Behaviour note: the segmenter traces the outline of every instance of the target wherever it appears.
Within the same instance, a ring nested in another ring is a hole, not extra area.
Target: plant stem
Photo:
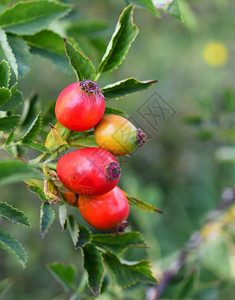
[[[173,278],[177,275],[180,270],[185,264],[189,255],[199,247],[202,241],[201,229],[197,231],[192,233],[188,241],[182,249],[177,259],[173,261],[169,268],[164,272],[158,286],[151,288],[147,291],[145,300],[158,300]],[[226,213],[227,209],[235,202],[235,187],[231,188],[228,188],[224,190],[221,197],[221,201],[217,207],[210,212],[202,228],[208,223],[217,219],[223,214]]]
[[[102,73],[97,73],[97,74],[94,81],[97,81],[99,78],[101,74]]]
[[[19,142],[15,142],[17,143],[13,143],[8,145],[3,144],[5,145],[0,146],[0,149],[4,149],[15,146],[16,146],[21,144]]]

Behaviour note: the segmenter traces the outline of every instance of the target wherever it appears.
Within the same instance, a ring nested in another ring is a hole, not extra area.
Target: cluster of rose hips
[[[93,227],[102,230],[114,230],[114,232],[123,231],[127,224],[126,220],[129,213],[129,206],[128,201],[123,191],[117,186],[121,173],[120,165],[114,156],[121,156],[126,155],[145,142],[145,135],[141,130],[136,128],[130,121],[120,116],[114,115],[104,115],[105,109],[105,99],[97,83],[90,80],[82,80],[84,81],[74,83],[66,87],[60,94],[57,100],[55,110],[56,117],[59,123],[66,128],[75,131],[87,131],[94,127],[94,135],[96,143],[98,147],[89,147],[80,149],[66,154],[60,158],[57,164],[57,173],[64,187],[67,188],[63,193],[65,199],[71,204],[78,207],[85,220]]]

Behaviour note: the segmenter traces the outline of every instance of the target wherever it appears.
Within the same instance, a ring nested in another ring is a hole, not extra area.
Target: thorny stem
[[[167,287],[170,283],[173,278],[177,275],[180,270],[185,264],[189,254],[194,250],[198,248],[202,240],[202,236],[199,229],[198,231],[192,233],[188,241],[183,248],[180,253],[177,259],[173,261],[169,268],[164,272],[158,286],[148,289],[147,291],[145,300],[158,300],[163,292]],[[206,220],[203,227],[208,223],[218,218],[227,211],[227,210],[235,201],[235,187],[231,188],[228,188],[224,190],[221,197],[221,201],[217,207],[211,211]]]

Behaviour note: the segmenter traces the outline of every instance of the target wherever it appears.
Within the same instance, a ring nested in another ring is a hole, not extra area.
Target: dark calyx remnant
[[[125,232],[126,227],[128,226],[128,222],[127,221],[123,221],[117,225],[113,230],[113,236],[119,233],[121,233]]]
[[[111,162],[111,164],[110,162],[106,168],[106,174],[108,179],[111,180],[115,180],[119,178],[120,177],[121,169],[119,165],[115,162]]]
[[[138,127],[136,135],[137,139],[137,145],[139,146],[143,146],[143,145],[146,141],[146,134],[139,128]]]
[[[100,89],[97,83],[91,80],[84,80],[80,82],[80,85],[83,90],[88,93],[95,93],[99,91],[100,91]]]
[[[79,206],[78,205],[79,194],[75,194],[75,197],[72,203],[71,204],[75,206]]]

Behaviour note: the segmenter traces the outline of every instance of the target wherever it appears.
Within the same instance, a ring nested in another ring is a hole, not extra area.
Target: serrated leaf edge
[[[94,77],[90,78],[85,78],[85,79],[89,79],[94,80],[96,73],[96,69],[93,64],[91,60],[83,53],[79,50],[77,49],[76,45],[73,45],[69,40],[65,39],[64,40],[65,52],[69,60],[69,63],[72,68],[74,71],[78,80],[79,82],[79,80],[83,80],[84,78],[79,78],[77,70],[74,68],[71,62],[71,59],[67,52],[66,45],[68,43],[73,47],[75,51],[79,53],[91,66],[91,68],[94,72]]]
[[[0,212],[0,216],[12,222],[13,223],[22,225],[28,227],[32,227],[31,223],[29,222],[28,218],[23,211],[19,210],[19,209],[14,207],[10,204],[4,201],[0,201],[0,203],[4,203],[11,207],[12,208],[23,214],[27,219],[29,225],[15,221],[12,220],[6,217],[1,215],[1,214]]]
[[[14,73],[15,73],[16,79],[18,79],[18,66],[15,55],[14,54],[11,47],[10,47],[9,43],[7,39],[7,35],[5,31],[5,30],[0,27],[0,33],[2,30],[5,40],[6,41],[4,41],[8,47],[8,52],[5,52],[3,48],[3,51],[6,57],[9,61],[9,63]]]
[[[42,123],[43,121],[41,116],[41,112],[38,113],[38,114],[27,130],[23,136],[21,137],[20,141],[24,142],[27,141],[27,137],[30,133],[31,131],[37,123],[38,122],[39,122],[37,131],[36,136],[34,133],[34,137],[30,141],[34,140],[39,133],[41,129]]]
[[[104,279],[105,269],[104,259],[102,253],[103,252],[100,252],[96,245],[90,242],[90,244],[93,244],[94,246],[100,254],[101,258],[101,262],[103,267],[102,280],[98,293],[99,294],[100,294],[103,284]],[[82,266],[87,276],[87,285],[90,290],[92,293],[92,294],[97,296],[97,295],[89,285],[88,277],[89,277],[88,271],[85,269],[84,264],[84,256],[83,247],[81,247],[82,261]]]
[[[135,281],[129,284],[123,285],[119,285],[116,280],[113,270],[108,266],[108,268],[111,272],[116,283],[123,288],[127,288],[132,286],[140,282],[144,282],[153,284],[153,282],[149,280],[141,280]],[[136,264],[132,264],[135,265],[136,265],[142,262],[144,262],[148,263],[149,269],[152,277],[156,280],[156,285],[159,282],[157,278],[155,276],[152,271],[151,262],[148,260],[142,259],[144,260],[140,260],[136,262],[132,262]],[[130,266],[124,262],[121,262],[120,258],[118,256],[114,254],[118,259],[120,263],[125,265],[128,266]],[[105,253],[111,252],[113,254],[111,251],[106,251]]]
[[[0,230],[2,231],[9,235],[12,239],[16,240],[19,245],[23,248],[25,255],[25,261],[21,260],[15,251],[10,248],[9,248],[5,243],[3,247],[0,246],[0,249],[2,249],[8,253],[11,253],[17,260],[21,264],[24,269],[26,264],[26,263],[28,259],[28,256],[26,251],[22,244],[13,236],[7,232],[1,229]],[[5,248],[5,247],[8,249],[7,251]]]
[[[11,72],[11,67],[9,61],[8,61],[4,59],[3,58],[0,62],[1,65],[2,62],[7,63],[9,71],[9,78],[8,83],[6,88],[10,87],[9,86],[9,85],[11,78],[12,73]]]
[[[10,117],[18,117],[18,121],[16,125],[12,128],[11,129],[1,130],[4,131],[9,131],[13,130],[19,125],[20,121],[20,115],[12,115],[8,117],[4,117],[0,118],[1,119],[8,119]]]
[[[49,204],[46,202],[42,202],[40,209],[40,234],[42,238],[46,238],[45,237],[48,232],[48,231],[52,225],[55,219],[55,213],[51,206],[50,204],[50,206],[53,212],[53,217],[52,221],[49,225],[44,233],[42,233],[42,218],[43,216],[41,212],[42,212],[42,206],[46,204],[45,203]]]
[[[137,91],[129,92],[124,95],[123,95],[116,97],[112,97],[107,99],[105,98],[106,101],[110,101],[114,99],[119,99],[126,96],[126,95],[133,94],[141,92],[145,92],[144,91],[149,89],[153,84],[158,82],[159,81],[152,79],[154,80],[149,80],[141,81],[133,77],[132,77],[121,80],[114,83],[106,85],[105,87],[101,88],[102,91],[105,95],[105,89],[107,89],[118,86],[122,83],[127,81],[128,80],[132,79],[139,82],[140,83],[144,84],[148,84],[149,83],[150,85],[146,87],[142,90]]]
[[[68,229],[70,233],[71,236],[70,224],[69,219],[71,216],[76,223],[76,225],[78,229],[78,231],[76,239],[76,244],[74,244],[73,238],[72,241],[76,251],[78,248],[82,248],[77,246],[79,237],[80,230],[79,225],[76,220],[74,216],[73,215],[69,215],[66,219],[68,227]],[[72,239],[72,236],[71,237]]]
[[[50,24],[55,21],[66,16],[71,10],[71,6],[69,6],[63,3],[57,2],[53,2],[56,4],[59,4],[65,8],[67,8],[67,10],[60,16],[54,19]],[[16,7],[19,6],[23,5],[24,7],[25,3],[27,5],[28,3],[23,1],[19,1],[19,2],[8,8],[3,11],[0,15],[0,18],[3,14],[7,13]],[[7,27],[19,25],[19,23],[13,23],[8,25],[6,24],[1,25],[1,29],[2,28],[5,30],[3,31],[14,33],[6,30]],[[39,2],[37,3],[43,2],[40,0],[35,0],[33,1],[34,3]],[[30,19],[26,21],[28,22],[36,19]],[[48,15],[50,15],[49,14],[42,16],[44,17]],[[52,3],[53,3],[52,1],[48,1]],[[47,1],[46,1],[44,2],[49,2]],[[42,18],[41,16],[40,18]],[[25,21],[24,23],[26,23]],[[4,27],[5,25],[5,29]]]
[[[114,70],[118,68],[119,65],[121,65],[127,54],[139,31],[139,30],[136,24],[134,24],[133,19],[133,12],[135,5],[133,4],[131,4],[125,8],[124,9],[121,14],[119,18],[114,32],[113,33],[109,43],[107,47],[104,55],[102,58],[100,63],[98,67],[98,72],[101,73],[103,72],[104,67],[100,68],[101,65],[102,67],[103,61],[104,61],[109,57],[111,56],[110,51],[113,47],[114,44],[113,43],[115,37],[121,27],[121,21],[120,23],[121,18],[126,10],[130,7],[132,7],[131,15],[131,19],[130,17],[132,28],[136,28],[136,34],[132,41],[129,45],[124,54],[120,62],[115,67],[110,70],[104,72],[109,72]]]
[[[140,243],[136,244],[132,244],[125,247],[120,251],[116,252],[116,253],[111,250],[112,249],[107,249],[106,246],[107,248],[106,244],[104,247],[98,245],[97,246],[95,240],[93,243],[98,247],[102,247],[100,248],[107,250],[105,251],[109,251],[115,254],[118,253],[118,254],[122,254],[128,249],[133,247],[150,248],[150,247],[144,239],[143,236],[141,236],[142,244]],[[113,234],[108,234],[109,233],[105,234],[101,234],[105,236],[110,236],[111,239],[112,235]],[[141,234],[140,232],[136,231],[132,231],[127,233],[136,233]],[[92,235],[91,237],[91,241],[93,241],[93,240]],[[118,234],[121,235],[123,234]]]

